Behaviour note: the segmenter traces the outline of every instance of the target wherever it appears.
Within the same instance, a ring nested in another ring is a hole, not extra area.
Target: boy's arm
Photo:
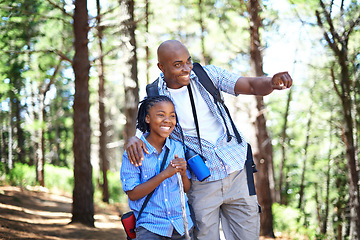
[[[150,193],[157,187],[166,179],[174,175],[178,170],[170,164],[166,169],[153,177],[147,181],[143,183],[138,185],[133,189],[126,192],[130,200],[133,201],[137,200],[144,197]]]
[[[163,181],[167,178],[163,171],[147,181],[141,184],[136,186],[135,188],[129,191],[127,191],[127,194],[130,200],[133,201],[140,199],[152,192],[156,187],[160,185],[162,181]]]

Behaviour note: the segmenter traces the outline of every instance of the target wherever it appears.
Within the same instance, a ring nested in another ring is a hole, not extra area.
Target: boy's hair
[[[165,96],[162,96],[158,95],[160,96],[147,97],[139,103],[141,104],[138,111],[137,122],[137,123],[136,127],[141,131],[144,133],[146,132],[150,132],[150,127],[148,123],[146,123],[145,119],[149,112],[149,109],[155,105],[156,103],[165,101],[168,102],[172,103],[174,105],[172,101],[169,97]]]

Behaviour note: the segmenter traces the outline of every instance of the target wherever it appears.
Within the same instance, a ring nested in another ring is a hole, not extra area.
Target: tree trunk
[[[58,117],[57,119],[57,114],[56,112],[51,116],[55,116],[55,118],[52,122],[54,123],[55,135],[55,137],[56,141],[54,143],[56,147],[56,159],[52,161],[53,164],[57,166],[60,166],[60,156],[61,150],[60,145],[60,141],[57,141],[57,139],[60,139],[59,124]]]
[[[316,206],[316,214],[319,225],[320,227],[321,225],[321,204],[319,200],[318,185],[317,183],[314,183],[315,197],[314,195]]]
[[[126,118],[126,123],[124,129],[124,141],[126,145],[129,138],[135,135],[136,128],[136,124],[137,112],[139,100],[139,89],[137,75],[137,63],[136,44],[135,33],[136,27],[136,23],[134,20],[134,0],[120,0],[120,4],[126,11],[128,19],[124,22],[124,36],[130,40],[129,44],[124,44],[125,52],[129,53],[127,64],[129,71],[126,72],[124,78],[125,104],[124,111]]]
[[[351,107],[350,98],[346,97],[342,99],[344,112],[344,116],[345,124],[344,122],[345,135],[346,143],[345,141],[346,148],[347,166],[349,170],[348,172],[349,186],[350,213],[350,219],[351,217],[350,226],[350,239],[360,239],[360,216],[359,193],[359,183],[358,185],[359,179],[358,166],[355,155],[355,149],[353,135],[352,130],[353,132],[353,122],[351,114]]]
[[[24,163],[24,136],[23,131],[21,125],[22,125],[21,116],[21,108],[20,99],[12,89],[10,92],[10,104],[9,108],[10,108],[9,116],[11,117],[10,121],[9,132],[9,144],[8,161],[8,165],[9,169],[13,169],[15,162],[20,162]],[[18,85],[21,85],[18,74],[14,74],[14,75],[9,77],[14,78],[13,85],[19,87],[16,91],[20,91],[20,88]],[[17,141],[15,145],[14,141],[15,137]]]
[[[298,208],[301,210],[303,210],[302,201],[303,203],[305,184],[305,177],[307,158],[307,152],[309,144],[310,134],[311,130],[312,114],[312,108],[310,105],[309,113],[308,117],[309,117],[307,125],[306,138],[304,148],[304,152],[303,165],[301,177],[300,187],[299,194],[299,199]]]
[[[323,219],[323,223],[321,227],[321,233],[325,235],[327,231],[327,226],[329,213],[330,197],[330,183],[331,175],[330,171],[331,169],[332,149],[332,111],[329,124],[330,125],[329,136],[329,143],[328,162],[326,176],[326,190],[325,205],[325,209]]]
[[[281,144],[281,148],[282,156],[279,168],[280,176],[279,175],[278,190],[275,195],[276,197],[276,201],[281,203],[282,204],[286,204],[286,201],[284,197],[284,191],[283,183],[284,169],[286,157],[286,151],[285,147],[287,140],[286,130],[288,121],[287,120],[288,118],[292,93],[292,89],[290,89],[288,94],[287,103],[284,116],[284,124],[282,129]]]
[[[45,156],[44,158],[45,151],[45,147],[44,132],[45,116],[44,95],[40,96],[40,114],[39,119],[41,122],[41,126],[38,132],[39,132],[39,139],[40,137],[39,146],[38,152],[39,152],[38,156],[37,169],[37,180],[40,185],[40,186],[45,187],[44,176],[44,168]]]
[[[150,70],[149,72],[150,66],[150,54],[149,45],[148,47],[149,40],[148,38],[150,34],[149,31],[149,16],[150,14],[149,9],[150,5],[149,0],[145,0],[145,31],[146,41],[145,45],[146,59],[146,84],[149,84],[150,82]]]
[[[334,161],[335,165],[335,169],[340,170],[340,175],[339,173],[335,174],[335,190],[339,193],[339,197],[337,197],[334,201],[334,209],[337,209],[335,210],[333,219],[337,219],[335,221],[335,225],[337,225],[336,234],[337,238],[335,239],[339,240],[342,240],[343,232],[343,224],[347,226],[348,219],[344,216],[345,214],[346,208],[348,204],[346,199],[348,198],[347,193],[344,189],[344,185],[346,185],[346,181],[343,177],[343,173],[348,170],[343,166],[342,165],[342,158],[343,156],[338,157],[340,158],[335,158]]]
[[[11,168],[12,170],[14,166],[13,159],[13,124],[13,116],[12,105],[13,105],[12,101],[10,101],[9,112],[10,119],[9,124],[10,122],[8,132],[9,136],[8,153],[8,159],[7,166],[10,171]]]
[[[94,227],[94,210],[93,195],[92,172],[92,168],[90,160],[90,121],[89,110],[90,106],[89,99],[89,71],[90,65],[88,53],[88,40],[87,36],[89,30],[88,21],[87,0],[75,0],[74,25],[74,34],[75,38],[74,43],[75,53],[73,61],[73,66],[75,78],[74,117],[74,140],[73,144],[74,158],[74,187],[73,194],[72,217],[72,223],[79,222],[88,226]]]
[[[6,140],[5,136],[4,131],[6,131],[3,125],[1,125],[0,130],[0,162],[3,164],[1,169],[0,170],[4,173],[6,173],[6,161],[7,163],[6,156],[6,151],[7,153],[6,146]]]
[[[346,28],[342,25],[339,31],[344,31],[342,32],[336,32],[337,27],[334,27],[335,20],[333,21],[332,16],[328,9],[332,9],[335,5],[332,1],[330,8],[324,4],[322,0],[320,0],[320,5],[322,9],[321,13],[316,10],[316,15],[318,24],[322,29],[324,34],[324,38],[335,55],[337,64],[340,68],[340,75],[337,83],[333,67],[331,70],[331,75],[335,91],[336,91],[341,101],[343,109],[343,116],[344,120],[343,124],[347,163],[348,172],[349,190],[350,220],[350,232],[349,239],[354,240],[360,238],[360,215],[359,192],[359,178],[358,165],[355,153],[356,146],[354,144],[354,123],[352,115],[352,89],[348,57],[348,45],[349,39],[356,26],[355,22],[360,22],[360,18],[357,14],[357,19],[353,19],[346,16],[343,8],[341,8],[339,19],[342,24],[347,24]],[[349,22],[344,22],[350,18]],[[322,15],[324,15],[324,20],[323,22]],[[326,26],[323,24],[326,20]],[[342,1],[341,7],[343,7],[343,3]],[[338,22],[339,18],[335,21]]]
[[[16,128],[17,144],[16,151],[17,161],[22,162],[20,163],[25,163],[25,148],[24,150],[25,145],[24,143],[25,141],[23,128],[22,127],[23,123],[21,115],[22,107],[20,103],[20,99],[17,97],[16,96],[15,108],[15,112],[16,120],[15,124]]]
[[[97,10],[97,29],[98,33],[99,55],[98,75],[99,81],[99,87],[98,91],[99,101],[99,120],[100,118],[99,127],[100,131],[99,144],[99,149],[100,169],[102,173],[102,189],[103,199],[102,197],[103,202],[109,202],[109,194],[107,174],[109,167],[106,151],[107,151],[106,147],[107,139],[107,129],[105,125],[105,105],[104,101],[105,97],[105,79],[104,66],[103,47],[102,43],[103,39],[103,26],[101,26],[101,11],[100,0],[96,0]]]
[[[32,131],[30,140],[34,143],[33,146],[32,151],[30,151],[29,158],[30,158],[29,165],[30,166],[31,166],[35,165],[36,179],[38,179],[38,172],[37,168],[39,160],[38,157],[39,141],[38,134],[38,130],[37,132],[36,129]],[[33,89],[33,87],[31,87],[32,91],[31,92],[31,104],[33,109],[36,109],[36,104],[35,99],[37,99],[35,96],[35,92]],[[36,111],[31,111],[30,116],[32,122],[39,118],[38,112]]]
[[[198,13],[198,20],[201,30],[200,40],[201,44],[201,63],[204,65],[208,65],[211,60],[206,51],[205,46],[205,34],[206,28],[204,23],[203,14],[203,2],[204,1],[200,0],[198,2],[199,15]]]
[[[256,118],[257,138],[257,143],[259,147],[259,153],[257,156],[257,162],[258,174],[256,174],[256,185],[259,203],[262,206],[263,212],[260,219],[260,235],[263,236],[274,237],[273,226],[272,203],[272,199],[270,189],[268,169],[269,171],[269,162],[272,161],[272,151],[271,140],[267,133],[266,124],[266,120],[263,114],[258,114],[260,115]],[[257,107],[260,113],[264,111],[264,105],[262,97],[256,97],[257,103]]]
[[[272,203],[272,199],[270,189],[268,169],[272,160],[272,149],[271,140],[267,132],[266,121],[264,114],[265,108],[263,101],[263,97],[257,95],[256,99],[258,112],[259,113],[255,121],[257,133],[258,154],[255,155],[257,166],[259,171],[256,175],[256,185],[259,202],[263,209],[260,219],[260,236],[268,236],[274,238],[273,226]],[[250,0],[248,6],[248,10],[250,17],[250,31],[251,43],[250,47],[251,61],[252,68],[256,76],[264,76],[263,68],[263,64],[261,50],[259,29],[262,24],[262,20],[259,15],[261,10],[259,0]]]

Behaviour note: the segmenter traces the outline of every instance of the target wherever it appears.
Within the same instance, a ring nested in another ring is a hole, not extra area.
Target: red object
[[[124,227],[125,231],[127,235],[127,240],[134,239],[136,238],[135,225],[136,227],[136,221],[134,213],[131,211],[126,213],[121,217],[121,220]]]

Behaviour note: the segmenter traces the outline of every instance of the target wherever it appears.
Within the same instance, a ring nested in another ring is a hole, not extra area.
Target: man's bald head
[[[158,59],[158,67],[163,73],[165,82],[167,83],[167,87],[174,89],[180,88],[189,84],[190,78],[190,74],[193,67],[190,54],[187,48],[180,42],[176,40],[168,40],[160,44],[157,51]]]
[[[166,61],[167,61],[169,56],[173,56],[179,51],[184,51],[184,50],[188,52],[188,51],[184,44],[177,40],[167,40],[160,44],[157,51],[158,61],[159,63],[163,64],[165,60]]]

